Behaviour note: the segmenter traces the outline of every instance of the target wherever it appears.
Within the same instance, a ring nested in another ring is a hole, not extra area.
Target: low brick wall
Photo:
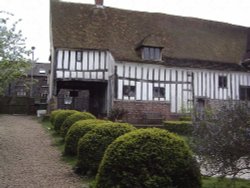
[[[130,123],[141,124],[150,123],[150,121],[146,121],[144,117],[145,113],[158,113],[162,115],[163,119],[169,119],[170,117],[170,103],[163,102],[159,101],[129,101],[115,100],[113,104],[113,107],[116,108],[122,108],[129,112],[128,113],[124,118],[123,120]]]

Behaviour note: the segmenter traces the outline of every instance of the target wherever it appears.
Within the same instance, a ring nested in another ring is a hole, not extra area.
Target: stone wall
[[[118,108],[126,110],[128,112],[125,116],[123,120],[130,123],[143,124],[148,124],[152,123],[157,124],[161,123],[161,120],[147,119],[147,115],[145,114],[153,114],[162,116],[162,119],[170,119],[170,103],[165,102],[153,101],[129,101],[115,100],[113,104],[113,108]]]

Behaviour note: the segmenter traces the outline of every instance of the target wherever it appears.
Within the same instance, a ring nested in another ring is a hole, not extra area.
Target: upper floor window
[[[142,50],[142,59],[147,60],[153,60],[158,61],[156,60],[161,60],[161,48],[153,47],[143,47]]]
[[[76,60],[77,62],[81,62],[82,60],[82,52],[81,51],[77,51],[76,54]]]
[[[25,90],[21,88],[21,90],[20,88],[17,92],[17,96],[26,96],[26,91]]]
[[[39,74],[46,74],[46,70],[42,68],[39,69]]]
[[[219,88],[227,88],[227,76],[219,76]]]

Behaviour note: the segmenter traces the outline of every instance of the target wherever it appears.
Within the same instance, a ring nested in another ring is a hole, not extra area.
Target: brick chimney
[[[95,5],[98,7],[103,7],[103,0],[95,0]]]

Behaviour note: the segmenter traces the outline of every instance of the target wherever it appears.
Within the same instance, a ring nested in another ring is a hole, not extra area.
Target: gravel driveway
[[[60,152],[53,146],[49,136],[38,122],[32,116],[22,116],[0,115],[0,188],[10,188],[14,187],[23,188],[38,188],[42,187],[47,188],[71,188],[86,187],[80,182],[81,180],[73,172],[69,166],[60,160]]]

